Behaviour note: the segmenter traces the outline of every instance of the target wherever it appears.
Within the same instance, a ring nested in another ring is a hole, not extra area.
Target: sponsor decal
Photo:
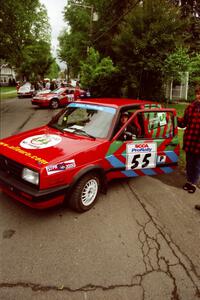
[[[63,162],[57,163],[59,164],[51,165],[47,166],[46,169],[48,175],[54,174],[68,169],[75,168],[76,164],[75,165],[75,160],[73,159],[71,160],[70,160]]]
[[[160,155],[162,156],[158,156],[157,159],[157,163],[162,164],[164,164],[166,161],[166,156],[164,155]]]
[[[150,168],[155,168],[156,166],[157,145],[156,143],[128,143],[126,147],[126,169],[129,170],[137,169]]]
[[[160,126],[163,126],[167,124],[166,116],[166,112],[160,112],[159,114],[158,112],[159,123],[160,121]]]
[[[78,103],[72,102],[74,103],[71,103],[67,106],[70,107],[76,107],[80,108],[89,109],[95,110],[102,111],[112,114],[115,114],[116,113],[116,109],[114,108],[109,107],[105,106],[96,105],[88,104]]]
[[[3,146],[7,148],[12,149],[12,150],[22,154],[25,156],[26,156],[36,161],[41,164],[48,164],[48,161],[45,160],[35,155],[33,155],[29,152],[26,151],[22,149],[18,146],[13,146],[3,142],[0,142],[0,146]]]
[[[42,149],[54,146],[61,142],[62,138],[60,136],[51,134],[43,134],[41,135],[37,135],[29,137],[21,141],[20,145],[22,148],[29,149]]]

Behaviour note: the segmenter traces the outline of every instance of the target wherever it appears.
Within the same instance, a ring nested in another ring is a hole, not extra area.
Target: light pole
[[[94,5],[86,5],[78,3],[74,1],[70,1],[70,5],[72,5],[85,8],[88,9],[90,9],[91,13],[90,11],[90,28],[89,32],[90,40],[90,44],[92,44],[92,39],[93,25],[93,21],[98,21],[98,16],[97,12],[94,11]]]

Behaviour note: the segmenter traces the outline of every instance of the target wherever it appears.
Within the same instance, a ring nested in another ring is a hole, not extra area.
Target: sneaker
[[[200,205],[195,205],[195,209],[200,210]]]
[[[188,193],[195,193],[196,189],[196,185],[192,184],[191,185],[189,189],[188,188]]]
[[[188,191],[191,187],[193,185],[189,182],[186,182],[183,187],[183,189]]]
[[[188,193],[194,193],[196,190],[196,185],[193,184],[189,182],[185,183],[185,185],[183,187],[184,190],[188,191]]]

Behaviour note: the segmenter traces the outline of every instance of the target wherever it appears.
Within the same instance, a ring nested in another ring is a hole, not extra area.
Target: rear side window
[[[174,132],[173,119],[173,113],[171,112],[162,111],[160,112],[145,112],[139,113],[139,118],[141,123],[142,121],[142,128],[143,126],[142,135],[143,137],[152,138],[165,138],[172,137]]]

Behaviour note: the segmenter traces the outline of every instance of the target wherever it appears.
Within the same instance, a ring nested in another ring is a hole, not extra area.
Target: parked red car
[[[178,164],[179,148],[176,111],[172,109],[166,109],[152,102],[136,100],[116,99],[89,99],[71,103],[54,117],[47,125],[0,140],[0,185],[3,191],[18,201],[31,207],[41,209],[51,207],[67,201],[72,208],[80,213],[90,209],[94,204],[100,191],[106,191],[109,181],[114,178],[122,178],[171,173]],[[121,115],[125,112],[129,115],[129,120],[119,129],[119,122]],[[126,131],[129,126],[135,126],[137,134]]]
[[[86,97],[86,92],[83,90],[71,87],[62,87],[53,91],[45,93],[45,91],[44,91],[37,93],[35,97],[33,97],[32,102],[33,105],[37,105],[41,107],[47,107],[55,109],[64,106],[70,102],[76,101],[78,98],[82,98]]]

